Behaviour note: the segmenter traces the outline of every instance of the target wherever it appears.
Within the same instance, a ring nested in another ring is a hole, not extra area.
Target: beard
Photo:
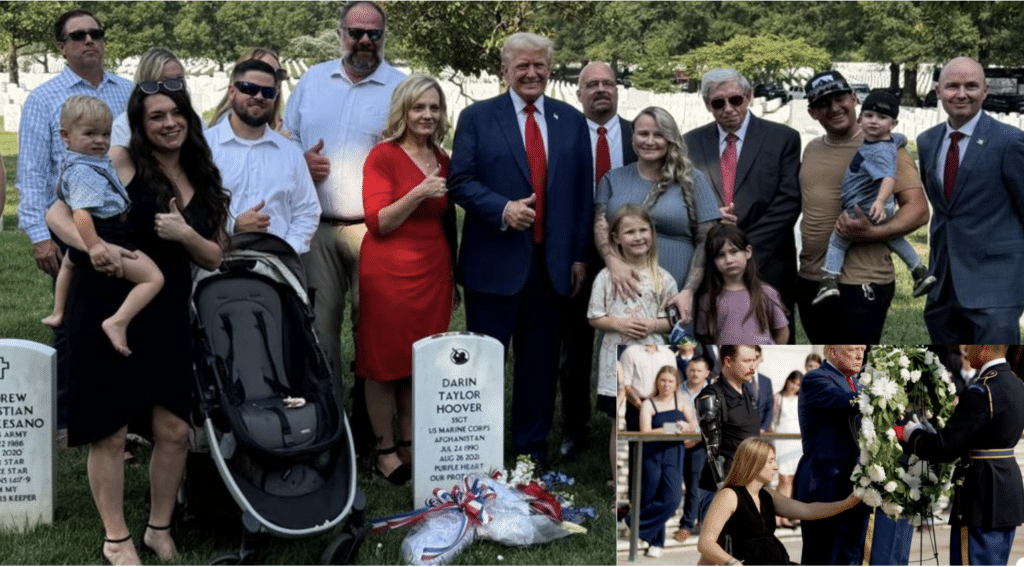
[[[365,50],[356,48],[343,54],[343,60],[346,65],[354,71],[364,76],[371,74],[378,68],[382,61],[382,49],[378,50],[375,48]]]
[[[259,108],[255,108],[257,113],[250,112],[245,103],[237,103],[232,105],[232,110],[237,118],[247,125],[254,128],[258,128],[269,123],[273,115],[274,109],[273,104],[269,104],[267,108],[262,112],[258,112]]]

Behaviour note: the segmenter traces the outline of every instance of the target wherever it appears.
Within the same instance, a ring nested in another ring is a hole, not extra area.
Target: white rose
[[[863,386],[867,386],[871,384],[872,380],[872,376],[869,370],[861,373],[859,377],[859,381]]]
[[[871,404],[870,398],[867,394],[862,392],[858,398],[858,404],[861,414],[865,416],[873,416],[873,407]]]
[[[910,378],[911,382],[918,382],[922,376],[922,374],[921,370],[915,370],[911,372],[910,373]]]
[[[861,498],[862,498],[865,491],[862,487],[858,486],[856,486],[853,491],[853,493],[856,497]]]
[[[899,359],[899,364],[904,367],[909,366],[910,362],[909,358],[905,355],[901,355]]]
[[[895,481],[889,481],[889,482],[885,484],[884,488],[886,492],[890,492],[890,493],[895,491],[898,485]]]
[[[919,500],[921,496],[921,491],[916,488],[911,488],[909,492],[909,494],[910,498],[914,501],[918,501]]]
[[[869,478],[865,476],[860,478],[859,483],[861,487],[868,487],[870,484],[870,480]]]
[[[866,465],[870,459],[870,453],[865,449],[861,449],[858,462],[862,465]]]
[[[869,477],[875,482],[880,483],[884,481],[886,477],[884,469],[880,465],[876,464],[870,466],[868,470]]]
[[[902,368],[900,372],[900,376],[905,380],[909,380],[910,378],[910,372],[906,368]]]
[[[934,359],[933,354],[931,351],[926,351],[924,360],[926,365],[930,365],[932,364]]]
[[[890,441],[896,441],[897,439],[896,433],[894,429],[889,429],[886,431],[887,437],[888,437]]]
[[[882,509],[885,514],[891,517],[899,516],[903,509],[900,505],[891,502],[887,502],[882,505]]]
[[[882,499],[880,494],[876,490],[872,488],[867,488],[864,492],[863,496],[861,497],[863,502],[870,507],[876,507],[882,505]]]

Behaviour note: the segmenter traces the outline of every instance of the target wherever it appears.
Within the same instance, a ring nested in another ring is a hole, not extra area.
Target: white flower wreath
[[[940,429],[952,413],[955,390],[943,366],[931,352],[923,348],[879,346],[871,349],[867,356],[867,363],[858,380],[865,388],[854,402],[861,412],[859,444],[860,456],[851,478],[855,487],[854,492],[868,506],[881,508],[884,513],[894,519],[932,516],[938,499],[949,492],[952,465],[947,463],[928,463],[911,455],[908,468],[898,463],[903,453],[893,427],[904,415],[908,407],[913,407],[932,417]]]

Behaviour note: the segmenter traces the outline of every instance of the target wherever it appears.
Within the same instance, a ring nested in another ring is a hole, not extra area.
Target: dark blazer
[[[620,124],[622,153],[623,155],[623,165],[628,165],[637,161],[638,159],[632,146],[632,122],[625,119],[620,116],[618,118]]]
[[[1019,465],[1014,457],[998,459],[971,459],[971,449],[1013,449],[1020,440],[1024,424],[1024,385],[1006,363],[991,366],[976,382],[965,388],[946,427],[935,434],[917,430],[910,437],[908,447],[915,454],[928,461],[951,462],[959,458],[961,465],[967,462],[963,485],[959,488],[950,522],[954,527],[965,526],[987,530],[1012,528],[1024,523],[1024,485]]]
[[[531,230],[502,229],[502,215],[507,202],[528,197],[533,193],[524,145],[510,93],[472,104],[460,114],[454,138],[451,167],[447,185],[453,199],[466,210],[458,266],[458,279],[468,290],[506,296],[518,293],[526,282],[534,248]],[[572,290],[571,271],[573,262],[586,262],[586,244],[592,237],[593,202],[592,159],[589,151],[578,151],[590,147],[588,128],[582,113],[565,103],[546,97],[543,101],[548,137],[546,205],[543,248],[552,286],[560,296],[569,296]]]
[[[758,410],[760,417],[760,429],[767,432],[770,428],[774,410],[774,397],[771,379],[762,374],[756,373],[756,379],[746,384],[753,393],[753,388],[757,387],[757,396],[756,398]]]
[[[939,282],[929,294],[929,304],[937,301],[945,282],[951,281],[960,305],[969,309],[1024,306],[1024,203],[1024,132],[995,120],[983,112],[969,141],[958,171],[952,199],[946,200],[937,170],[945,123],[928,129],[917,137],[923,183],[932,207],[929,266]]]
[[[759,118],[752,113],[737,165],[734,198],[737,225],[749,238],[762,279],[777,289],[791,312],[795,298],[797,266],[797,252],[793,230],[801,210],[799,179],[801,137],[794,129]],[[708,176],[718,196],[720,205],[724,204],[720,165],[718,123],[712,122],[684,134],[691,162]]]
[[[804,452],[797,469],[794,498],[803,502],[830,502],[842,499],[849,495],[853,488],[850,478],[859,456],[856,434],[858,411],[851,403],[857,396],[842,373],[826,360],[820,367],[807,373],[804,377],[799,395],[798,412]],[[854,383],[858,392],[862,389],[855,376]]]

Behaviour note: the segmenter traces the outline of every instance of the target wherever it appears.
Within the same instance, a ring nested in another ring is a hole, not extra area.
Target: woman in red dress
[[[455,242],[455,218],[453,206],[446,196],[445,180],[450,160],[440,146],[448,127],[444,94],[436,80],[424,75],[411,75],[398,86],[392,96],[387,126],[382,135],[383,141],[371,151],[364,165],[363,199],[368,232],[362,244],[359,263],[360,295],[356,342],[356,375],[366,379],[366,403],[377,442],[376,473],[399,486],[411,478],[411,432],[412,428],[411,377],[412,343],[424,337],[447,331],[455,299],[453,279],[453,253]],[[395,436],[393,421],[397,411],[400,437]]]

